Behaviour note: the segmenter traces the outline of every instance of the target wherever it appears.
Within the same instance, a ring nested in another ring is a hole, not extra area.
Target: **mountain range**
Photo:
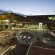
[[[13,13],[18,15],[21,16],[25,17],[26,15],[20,13],[16,13],[11,11],[8,11],[0,10],[0,14],[7,13]]]

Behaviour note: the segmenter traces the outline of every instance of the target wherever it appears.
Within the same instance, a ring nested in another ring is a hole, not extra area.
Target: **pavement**
[[[17,43],[15,47],[15,48],[10,50],[10,49],[3,54],[4,55],[26,55],[28,48],[28,46],[23,46],[22,44],[18,43]]]
[[[0,46],[0,55],[8,48],[11,46],[8,45],[4,47]]]

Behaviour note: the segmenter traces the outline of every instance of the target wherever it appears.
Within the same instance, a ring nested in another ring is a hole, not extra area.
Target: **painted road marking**
[[[15,48],[17,46],[16,45],[12,46],[11,46],[0,55],[4,55],[8,50],[11,50]]]
[[[50,50],[54,50],[55,52],[55,49],[48,48],[36,46],[31,46],[33,47],[45,49]]]

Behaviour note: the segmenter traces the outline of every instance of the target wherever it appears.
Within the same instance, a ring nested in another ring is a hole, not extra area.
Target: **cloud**
[[[55,13],[55,9],[54,11],[51,11]]]

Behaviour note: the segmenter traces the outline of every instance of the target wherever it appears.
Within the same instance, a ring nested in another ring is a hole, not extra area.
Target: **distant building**
[[[30,16],[29,14],[29,16],[18,14],[11,12],[7,12],[9,13],[1,13],[0,16],[0,29],[8,29],[19,28],[32,29],[39,29],[40,30],[45,29],[49,29],[55,31],[55,15],[34,15]]]
[[[49,29],[55,31],[55,15],[34,15],[32,16],[27,16],[26,19],[26,24],[30,24],[28,25],[26,26],[30,28],[43,29]]]
[[[17,27],[18,28],[22,26],[20,22],[21,22],[22,18],[23,20],[24,18],[22,15],[11,12],[7,13],[1,13],[0,16],[0,30],[7,29],[12,29],[13,27],[13,29]]]

